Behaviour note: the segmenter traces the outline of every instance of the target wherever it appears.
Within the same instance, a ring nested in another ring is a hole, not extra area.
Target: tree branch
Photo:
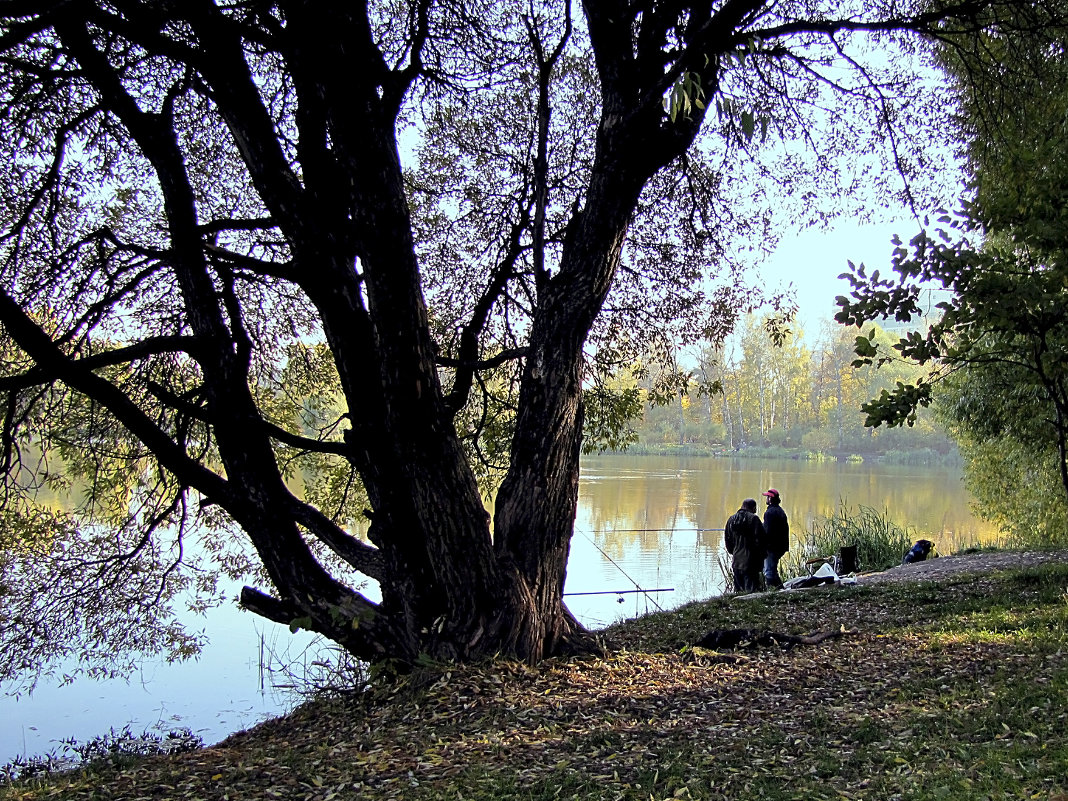
[[[122,391],[81,364],[81,360],[73,360],[62,353],[40,327],[34,323],[4,289],[0,287],[0,323],[20,348],[32,358],[43,371],[104,406],[154,453],[157,459],[183,483],[191,486],[229,511],[234,511],[238,500],[227,481],[192,459]]]
[[[520,347],[505,350],[488,359],[471,362],[464,362],[458,359],[453,359],[442,357],[436,358],[436,364],[447,367],[466,367],[477,371],[493,369],[507,362],[526,356],[528,351],[527,347]]]
[[[159,336],[145,339],[132,345],[71,360],[80,369],[89,371],[128,363],[159,354],[181,352],[194,354],[200,346],[196,337],[184,336]],[[59,378],[58,374],[48,372],[44,366],[39,364],[23,373],[0,378],[0,392],[9,392],[53,382]]]
[[[378,549],[364,543],[344,530],[314,506],[306,503],[288,493],[284,500],[288,510],[301,525],[353,568],[376,580],[385,579],[385,565],[382,554]]]

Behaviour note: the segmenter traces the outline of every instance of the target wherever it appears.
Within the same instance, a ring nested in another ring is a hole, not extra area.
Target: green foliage
[[[920,409],[928,407],[931,401],[931,389],[928,383],[921,380],[914,384],[906,384],[898,381],[892,390],[881,389],[878,397],[863,404],[860,409],[866,414],[865,426],[877,427],[885,422],[890,427],[903,425],[914,426]]]
[[[621,451],[637,441],[639,436],[632,426],[632,421],[641,414],[643,407],[641,391],[636,387],[632,387],[615,390],[599,385],[587,391],[584,396],[586,413],[584,427],[583,452],[587,454],[609,450]]]
[[[53,512],[38,508],[21,513],[9,508],[0,508],[0,554],[4,558],[16,558],[20,554],[27,554],[52,548],[68,531],[69,521]],[[0,596],[6,594],[0,586]]]
[[[971,192],[956,215],[938,211],[936,221],[906,244],[898,241],[893,260],[897,281],[865,274],[863,266],[853,269],[854,299],[840,298],[839,322],[860,326],[867,320],[891,317],[905,323],[923,319],[925,287],[942,285],[953,294],[936,305],[938,315],[924,331],[912,331],[878,354],[858,337],[857,353],[869,364],[900,357],[927,368],[925,375],[881,393],[865,405],[868,426],[912,424],[918,408],[936,402],[939,420],[953,432],[967,461],[966,478],[980,502],[979,514],[998,521],[1022,541],[1047,544],[1063,537],[1063,508],[1068,500],[1068,317],[1063,313],[1068,300],[1068,218],[1063,214],[1068,193],[1068,129],[1063,125],[1068,108],[1068,66],[1063,47],[1062,4],[1016,6],[1012,14],[1029,22],[1026,32],[993,36],[981,30],[948,31],[941,57],[961,97],[960,135],[967,148]]]
[[[843,505],[828,518],[820,518],[812,522],[811,530],[802,535],[802,552],[794,552],[783,559],[780,571],[784,578],[807,574],[804,559],[837,556],[843,546],[857,546],[860,571],[877,571],[898,565],[917,537],[916,532],[907,527],[902,527],[892,522],[887,511],[879,512],[869,507],[860,506],[855,510]]]
[[[911,465],[945,465],[960,466],[962,462],[960,452],[955,448],[948,452],[943,452],[930,448],[919,448],[921,449],[897,450],[889,450],[882,454],[880,461],[888,464]]]
[[[770,117],[766,114],[759,114],[744,106],[742,102],[733,98],[718,98],[716,102],[716,109],[718,117],[732,127],[737,126],[736,130],[741,140],[748,144],[752,142],[755,136],[758,126],[760,130],[760,144],[766,142],[771,122]]]
[[[962,437],[961,451],[966,460],[965,480],[969,491],[975,499],[974,508],[976,515],[995,523],[1015,544],[1029,546],[1063,546],[1068,543],[1068,506],[1065,502],[1055,452],[1036,449],[1012,434],[978,441]]]
[[[696,109],[703,110],[705,106],[705,92],[701,85],[701,77],[699,73],[688,71],[683,71],[672,87],[668,94],[664,99],[664,108],[669,118],[673,123],[680,115],[685,119],[689,120],[692,110]]]
[[[345,404],[336,366],[325,344],[292,343],[289,347],[278,374],[257,388],[257,402],[269,420],[283,430],[316,441],[340,444],[345,426]],[[366,523],[362,510],[368,507],[366,491],[352,464],[338,453],[325,453],[290,445],[283,441],[277,444],[279,462],[287,481],[304,500],[323,510],[341,525],[351,530],[360,530]]]
[[[21,512],[9,507],[0,512],[0,633],[5,646],[0,651],[0,680],[8,690],[31,689],[42,678],[57,677],[69,682],[76,677],[111,678],[129,673],[140,660],[153,654],[174,662],[196,656],[204,637],[188,630],[174,616],[179,599],[188,611],[201,611],[223,602],[216,585],[218,571],[196,571],[201,561],[189,556],[190,572],[175,570],[181,544],[162,536],[147,542],[134,530],[115,530],[100,526],[80,526],[70,514],[38,509]],[[117,550],[123,557],[104,561],[89,561]],[[137,626],[128,625],[131,614],[137,618]]]

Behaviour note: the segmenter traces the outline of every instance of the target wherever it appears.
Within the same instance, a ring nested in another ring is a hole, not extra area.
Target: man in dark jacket
[[[735,591],[746,592],[757,592],[760,588],[759,578],[764,559],[764,528],[760,518],[756,513],[756,500],[747,499],[742,502],[742,507],[728,519],[725,525],[725,544],[727,552],[731,554]]]
[[[763,523],[766,535],[766,552],[763,569],[766,584],[769,589],[782,587],[782,582],[777,569],[778,561],[789,549],[789,525],[787,515],[781,507],[781,499],[779,491],[775,489],[770,489],[762,494],[766,499],[767,506],[763,519]]]

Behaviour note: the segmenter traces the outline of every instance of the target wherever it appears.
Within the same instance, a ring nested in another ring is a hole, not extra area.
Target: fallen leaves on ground
[[[973,722],[1012,701],[1004,673],[1031,687],[1061,681],[1068,671],[1068,649],[1035,651],[1026,639],[939,638],[922,625],[924,604],[981,591],[974,582],[914,591],[915,602],[899,595],[827,593],[823,603],[769,600],[770,627],[802,634],[832,624],[859,630],[844,637],[786,651],[774,647],[725,654],[696,648],[654,654],[631,646],[603,659],[550,660],[535,668],[510,662],[444,667],[374,692],[313,702],[215,746],[187,754],[146,759],[126,768],[53,779],[0,792],[2,798],[197,799],[489,798],[502,796],[624,799],[785,797],[828,798],[906,797],[935,774],[948,776],[946,789],[965,787],[977,769],[973,739],[984,748],[1008,749],[1037,741],[1063,755],[1068,732],[1064,709],[1036,710],[1029,728]],[[1026,752],[1037,765],[1003,768],[1023,775],[1015,780],[1049,797],[1066,789],[1051,783],[1039,749]],[[700,607],[679,628],[678,637],[702,621]],[[614,632],[624,643],[637,635]]]

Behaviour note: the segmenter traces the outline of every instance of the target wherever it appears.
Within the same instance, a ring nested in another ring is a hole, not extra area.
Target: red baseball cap
[[[770,498],[779,499],[781,495],[777,489],[771,489],[761,494]]]

